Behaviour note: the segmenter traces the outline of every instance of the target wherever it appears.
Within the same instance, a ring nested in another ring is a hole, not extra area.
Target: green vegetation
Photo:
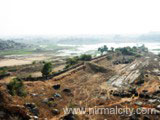
[[[45,77],[47,77],[49,74],[50,76],[50,74],[52,71],[52,63],[50,62],[46,62],[43,67],[41,73],[42,71],[42,76]]]
[[[125,48],[117,48],[116,51],[120,51],[123,55],[134,55],[134,52],[132,48],[128,47],[123,47]]]
[[[76,64],[78,64],[79,61],[89,61],[93,58],[92,57],[91,55],[83,54],[82,55],[73,57],[74,58],[70,58],[66,59],[66,67],[64,68],[68,68]]]
[[[66,64],[72,66],[70,65],[74,65],[78,63],[79,59],[79,57],[77,56],[75,57],[66,59]]]
[[[84,61],[89,61],[93,58],[92,57],[91,55],[83,54],[79,57],[79,60]]]
[[[30,54],[34,53],[30,50],[26,50],[22,49],[23,50],[10,50],[0,51],[0,55],[2,56],[7,55],[21,55],[26,54]]]
[[[7,68],[6,67],[2,67],[1,69],[0,67],[0,75],[5,75],[7,72]]]
[[[15,78],[9,82],[7,86],[7,90],[8,89],[10,94],[14,96],[15,95],[21,96],[22,97],[27,95],[27,93],[24,87],[23,81],[22,80],[18,78]]]
[[[108,48],[105,44],[103,47],[98,48],[98,51],[101,52],[101,55],[105,52],[109,51],[108,50]]]
[[[111,47],[111,51],[114,52],[114,47]]]
[[[33,61],[32,64],[35,65],[36,63],[36,61]]]
[[[143,52],[148,52],[148,48],[147,48],[143,45],[139,47],[135,47],[135,46],[131,48],[132,47],[127,47],[119,48],[115,49],[116,52],[120,52],[124,55],[135,55],[136,57],[140,57],[141,56],[140,53]]]

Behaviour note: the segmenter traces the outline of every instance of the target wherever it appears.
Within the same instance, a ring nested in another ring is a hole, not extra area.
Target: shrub
[[[14,96],[15,95],[22,96],[26,96],[27,94],[25,90],[24,85],[22,80],[18,78],[14,78],[14,79],[10,81],[7,85],[7,89],[8,89],[10,94]]]
[[[0,69],[0,75],[4,75],[7,74],[7,68],[3,67],[1,68]]]
[[[36,61],[33,61],[32,64],[35,65],[36,63]]]
[[[80,60],[85,61],[89,61],[93,58],[92,57],[91,55],[83,54],[80,56]]]
[[[47,77],[52,71],[52,63],[50,62],[46,62],[43,67],[41,73],[42,71],[42,76],[45,77]]]
[[[136,58],[143,57],[139,54],[136,54],[135,57],[138,57]]]
[[[71,65],[77,64],[79,59],[78,57],[72,57],[74,58],[69,58],[66,60],[66,64]]]
[[[134,51],[133,53],[132,48],[128,47],[123,47],[125,48],[117,48],[116,51],[120,51],[123,55],[134,55]]]

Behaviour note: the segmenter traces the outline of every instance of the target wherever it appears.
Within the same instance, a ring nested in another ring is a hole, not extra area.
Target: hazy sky
[[[27,35],[31,34],[36,35],[66,35],[89,34],[110,34],[114,33],[118,34],[135,33],[144,33],[152,31],[160,31],[160,0],[0,0],[0,35]]]

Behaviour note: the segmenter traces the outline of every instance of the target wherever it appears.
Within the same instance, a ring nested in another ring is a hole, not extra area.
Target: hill
[[[13,50],[22,49],[28,47],[28,45],[16,42],[15,42],[11,40],[3,41],[5,40],[0,40],[0,50]]]

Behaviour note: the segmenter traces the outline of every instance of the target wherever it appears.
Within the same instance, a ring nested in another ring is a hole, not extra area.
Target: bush
[[[4,75],[7,74],[7,68],[3,67],[1,68],[0,69],[0,75]]]
[[[78,57],[72,57],[74,58],[69,58],[66,60],[66,64],[71,65],[77,64],[79,59]]]
[[[134,55],[134,51],[133,53],[132,48],[128,47],[123,47],[125,48],[117,48],[116,51],[120,51],[123,55]]]
[[[92,57],[91,55],[83,54],[80,56],[80,60],[83,61],[89,61],[93,58]]]
[[[43,67],[41,73],[42,71],[42,76],[45,77],[47,77],[49,74],[50,76],[50,74],[52,71],[52,63],[50,62],[46,62],[48,63],[45,63]]]
[[[36,63],[36,61],[33,61],[32,64],[35,65]]]
[[[8,89],[10,94],[14,96],[15,95],[22,96],[26,96],[27,94],[25,90],[24,85],[22,80],[18,78],[15,78],[9,82],[7,86],[7,90]]]
[[[139,54],[136,54],[135,57],[138,57],[136,58],[143,57]]]

